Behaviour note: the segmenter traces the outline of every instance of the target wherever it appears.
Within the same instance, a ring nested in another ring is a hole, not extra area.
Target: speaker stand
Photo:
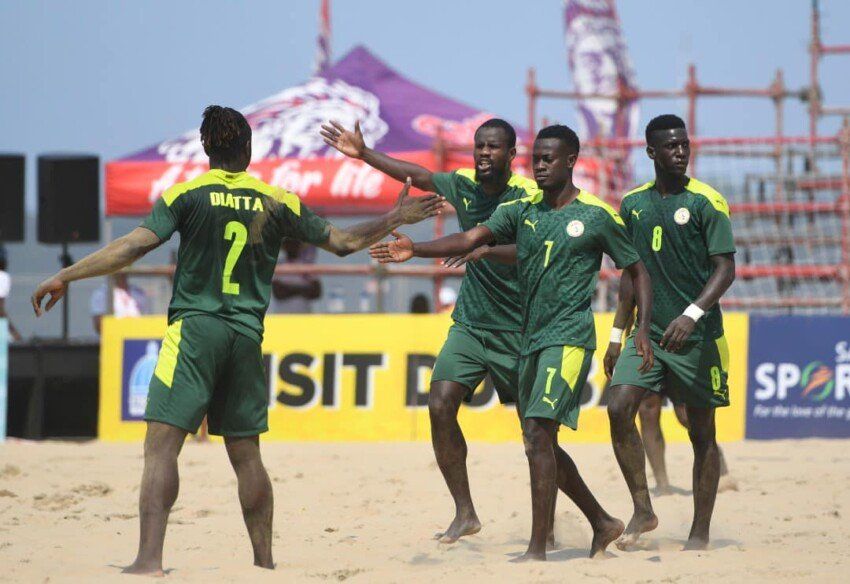
[[[62,321],[61,325],[62,329],[62,341],[68,341],[69,335],[69,294],[70,286],[66,291],[62,304]],[[69,253],[68,242],[62,242],[62,252],[59,258],[62,268],[67,268],[73,264],[73,260]]]

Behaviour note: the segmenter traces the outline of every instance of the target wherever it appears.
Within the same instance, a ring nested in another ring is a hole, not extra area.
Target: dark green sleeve
[[[604,210],[605,216],[603,225],[600,235],[601,244],[604,252],[612,258],[617,268],[622,269],[637,262],[640,258],[631,241],[624,225],[617,221],[613,215]]]
[[[299,201],[297,205],[285,204],[280,206],[280,217],[283,235],[315,245],[319,245],[327,242],[330,232],[331,225],[328,221],[317,215],[308,207]]]
[[[701,230],[704,241],[708,250],[708,255],[716,255],[736,252],[732,230],[731,220],[728,214],[723,210],[715,208],[711,202],[706,200],[703,205],[702,212]]]
[[[432,181],[434,184],[436,193],[444,197],[453,207],[457,208],[459,204],[459,197],[457,191],[456,173],[452,172],[447,173],[436,173],[432,174]]]
[[[170,206],[166,204],[164,199],[161,196],[155,203],[150,213],[145,220],[141,223],[141,227],[147,228],[154,233],[163,241],[167,241],[177,229],[179,220],[179,210],[177,207],[179,199],[174,200]]]
[[[489,229],[493,233],[496,244],[508,244],[515,243],[519,217],[521,212],[521,203],[506,203],[498,206],[489,219],[480,224]]]

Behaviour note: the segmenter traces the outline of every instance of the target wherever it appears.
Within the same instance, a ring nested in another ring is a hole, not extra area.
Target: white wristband
[[[683,315],[687,316],[696,322],[705,314],[705,311],[695,304],[692,303],[684,310]]]
[[[613,327],[611,331],[610,338],[610,343],[621,344],[624,330],[616,327]]]

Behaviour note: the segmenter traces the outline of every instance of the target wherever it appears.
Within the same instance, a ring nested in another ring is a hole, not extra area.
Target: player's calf
[[[232,465],[237,476],[239,498],[244,519],[252,545],[254,557],[254,565],[269,569],[274,568],[271,549],[272,543],[273,491],[270,479],[260,457],[258,435],[248,437],[225,437],[226,448]]]

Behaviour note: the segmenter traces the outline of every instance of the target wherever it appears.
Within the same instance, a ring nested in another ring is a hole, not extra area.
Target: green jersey
[[[710,256],[735,252],[728,205],[723,196],[706,184],[691,178],[682,193],[662,197],[654,187],[654,181],[645,184],[628,193],[622,200],[620,212],[633,242],[651,277],[653,289],[651,337],[659,341],[670,322],[679,316],[701,293],[713,271]],[[714,305],[698,322],[689,340],[713,340],[723,335],[722,317],[719,305]]]
[[[541,193],[501,205],[483,225],[492,231],[498,243],[516,243],[520,284],[523,295],[523,354],[527,355],[550,346],[565,345],[595,349],[595,329],[591,306],[592,296],[595,289],[603,253],[609,254],[619,269],[631,265],[640,259],[628,237],[622,219],[611,207],[593,195],[582,191],[570,204],[555,210],[545,202]]]
[[[165,242],[177,230],[180,234],[180,245],[168,314],[169,323],[191,314],[210,314],[223,319],[237,331],[261,342],[263,331],[263,320],[268,306],[273,274],[283,237],[291,237],[313,244],[322,244],[329,238],[330,224],[310,211],[296,195],[269,185],[243,172],[233,173],[214,169],[189,182],[178,184],[166,190],[142,224]]]
[[[520,297],[516,266],[483,260],[466,264],[466,274],[462,282],[452,319],[468,326],[499,330],[520,331],[522,326]],[[486,194],[476,179],[474,169],[460,169],[450,173],[434,173],[432,177],[436,192],[443,196],[456,209],[459,225],[462,231],[467,231],[489,218],[500,204],[539,193],[535,181],[516,174],[511,176],[504,192],[497,197]]]

